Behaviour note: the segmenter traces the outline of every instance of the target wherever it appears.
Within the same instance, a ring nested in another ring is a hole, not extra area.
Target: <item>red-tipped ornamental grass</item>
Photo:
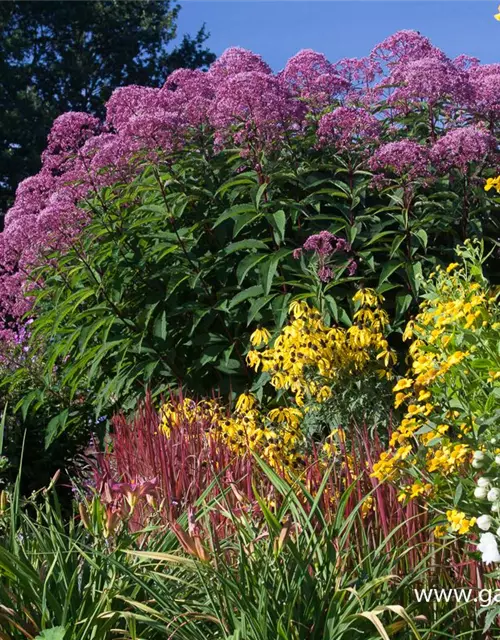
[[[277,506],[281,499],[271,479],[252,455],[238,456],[216,437],[209,419],[201,417],[188,419],[182,408],[183,396],[170,399],[176,415],[168,436],[162,431],[160,414],[148,395],[131,420],[121,413],[114,417],[111,441],[106,451],[95,452],[93,485],[104,502],[121,508],[133,530],[141,528],[153,517],[158,518],[178,535],[183,547],[193,541],[191,553],[205,560],[205,551],[200,541],[204,533],[198,528],[196,536],[179,528],[177,520],[186,511],[190,514],[189,521],[192,530],[197,502],[212,503],[210,525],[215,536],[220,539],[232,534],[231,517],[244,512],[258,519],[262,516],[256,495]],[[369,475],[385,446],[378,436],[371,437],[366,430],[356,429],[349,433],[339,453],[326,460],[316,447],[307,454],[305,470],[294,480],[286,473],[281,474],[298,496],[304,495],[304,508],[310,509],[304,490],[315,497],[329,474],[319,502],[322,517],[328,522],[334,522],[343,494],[353,485],[344,512],[346,519],[356,508],[361,512],[354,529],[356,539],[350,539],[344,544],[360,546],[360,553],[366,553],[366,540],[370,549],[375,550],[386,540],[385,549],[387,553],[396,548],[408,548],[408,553],[400,559],[400,571],[402,575],[414,568],[432,551],[436,578],[444,573],[449,583],[474,588],[482,588],[482,574],[479,563],[473,558],[464,557],[464,548],[457,544],[433,540],[430,518],[426,509],[417,500],[405,504],[398,500],[399,489],[387,482],[381,484]]]

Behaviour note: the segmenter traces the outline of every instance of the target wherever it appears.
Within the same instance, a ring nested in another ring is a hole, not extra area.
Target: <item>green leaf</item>
[[[263,293],[263,289],[262,285],[254,285],[240,292],[233,297],[229,304],[229,308],[233,308],[245,300],[249,298],[256,297]]]
[[[285,237],[286,220],[286,216],[284,210],[280,210],[268,216],[268,220],[269,220],[279,240],[279,242],[283,242]]]
[[[400,294],[396,296],[396,320],[401,319],[411,305],[413,298],[410,294]]]
[[[245,204],[241,204],[235,205],[231,207],[222,213],[217,219],[214,224],[212,228],[214,229],[225,221],[229,219],[236,219],[243,214],[252,213],[256,213],[255,206],[251,203],[247,203]]]
[[[462,496],[463,490],[463,486],[460,481],[456,488],[453,501],[453,505],[456,506],[458,505]]]
[[[417,263],[406,264],[406,270],[408,278],[414,297],[417,297],[422,279],[422,268],[421,264],[417,262]]]
[[[250,254],[244,257],[238,265],[236,272],[238,283],[241,285],[249,271],[254,267],[261,261],[266,258],[268,254]]]
[[[156,319],[154,323],[153,335],[163,340],[165,340],[167,336],[167,328],[166,311],[163,311]]]
[[[397,235],[394,239],[392,243],[389,255],[390,260],[391,259],[395,256],[398,251],[400,246],[406,237],[402,234],[401,235]]]
[[[247,319],[247,326],[249,326],[263,307],[269,303],[277,294],[271,294],[258,299],[253,302],[249,311]]]
[[[270,259],[260,265],[262,280],[263,289],[265,295],[269,294],[278,266],[280,259],[280,255],[272,255]]]
[[[47,426],[45,436],[45,448],[47,449],[52,443],[64,430],[67,420],[69,411],[70,410],[66,409],[51,419]]]
[[[257,191],[255,198],[255,206],[257,210],[258,210],[260,206],[260,202],[268,186],[268,182],[264,182],[264,183],[260,185]]]
[[[291,296],[290,292],[289,294],[281,295],[274,299],[272,303],[272,307],[276,325],[278,328],[282,327],[286,320],[288,315],[288,306]]]
[[[420,243],[424,249],[427,248],[428,240],[428,235],[426,231],[422,228],[412,233],[416,237],[417,237]]]
[[[399,261],[388,261],[384,266],[380,275],[378,286],[382,285],[395,271],[401,267],[403,263]]]
[[[325,298],[325,303],[328,311],[336,323],[338,323],[339,318],[338,311],[338,307],[336,302],[334,298],[330,295],[326,295]]]
[[[267,244],[260,240],[252,239],[248,239],[236,242],[235,242],[228,245],[225,249],[224,254],[228,255],[241,250],[246,249],[267,249]]]
[[[54,627],[45,630],[40,634],[35,637],[35,640],[64,640],[65,632],[65,628],[61,626]]]
[[[242,214],[236,218],[234,227],[233,232],[233,238],[237,236],[244,227],[261,217],[261,214],[255,213],[249,213],[247,214]]]
[[[231,179],[225,183],[217,190],[216,195],[222,195],[232,188],[236,186],[247,185],[254,185],[256,180],[248,177],[239,176],[241,177]]]

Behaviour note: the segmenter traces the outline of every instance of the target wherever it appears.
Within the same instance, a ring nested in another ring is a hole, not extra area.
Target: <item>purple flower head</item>
[[[168,93],[170,100],[174,97],[175,107],[179,114],[183,123],[190,127],[199,127],[204,124],[208,123],[208,114],[215,97],[216,87],[213,76],[208,73],[199,70],[179,69],[170,74],[161,91],[161,95]]]
[[[472,67],[469,71],[469,79],[473,92],[470,104],[472,111],[490,119],[498,117],[500,113],[500,62],[495,64],[481,65]]]
[[[124,130],[125,136],[141,144],[144,149],[159,150],[169,153],[177,149],[182,144],[184,128],[183,122],[177,111],[169,111],[163,108],[159,107],[151,111],[130,118]]]
[[[392,173],[400,177],[405,176],[411,180],[420,177],[425,177],[429,175],[429,153],[426,147],[414,141],[408,140],[401,140],[403,141],[392,142],[382,145],[376,150],[369,163],[370,168],[374,171],[385,174]]]
[[[380,130],[380,125],[377,119],[370,113],[364,109],[351,107],[339,107],[333,111],[322,116],[318,128],[318,137],[322,145],[329,144],[334,144],[339,150],[349,150],[359,146],[360,151],[367,148],[362,144],[375,141],[378,137]]]
[[[495,137],[485,131],[473,126],[469,126],[449,131],[434,144],[431,150],[431,159],[436,166],[441,172],[445,172],[452,168],[458,169],[465,172],[471,162],[479,162],[485,159],[487,155],[495,150],[496,142]]]
[[[5,216],[5,225],[9,225],[9,220],[16,218],[18,213],[24,215],[30,215],[37,214],[47,201],[54,188],[55,180],[53,176],[47,171],[42,170],[41,172],[22,181],[17,187],[16,194],[15,204]]]
[[[331,268],[325,265],[321,265],[318,270],[318,276],[322,282],[329,282],[333,277],[333,273]]]
[[[282,84],[293,96],[299,97],[311,102],[318,106],[324,105],[330,102],[334,96],[345,92],[350,86],[348,81],[336,73],[335,69],[325,56],[310,49],[306,49],[301,51],[289,60],[279,77]]]
[[[78,151],[88,139],[96,135],[100,132],[101,125],[99,119],[85,113],[75,112],[68,112],[56,118],[48,137],[47,149],[42,153],[42,164],[45,171],[49,171],[55,175],[59,175],[64,171],[72,170]]]
[[[366,89],[374,82],[377,75],[382,74],[382,68],[379,63],[370,57],[365,57],[361,58],[346,58],[342,59],[333,65],[336,74],[343,78],[354,88]]]
[[[309,236],[303,245],[303,249],[316,252],[319,256],[327,256],[337,251],[343,251],[347,250],[348,245],[346,241],[325,230],[324,230],[316,234]]]
[[[216,141],[222,143],[227,140],[233,140],[236,144],[253,143],[262,148],[271,146],[283,137],[284,133],[300,121],[301,107],[287,95],[276,78],[259,72],[251,71],[231,76],[219,86],[214,103],[210,112],[210,121],[216,132]]]
[[[444,59],[446,57],[442,51],[432,45],[429,39],[421,35],[418,31],[408,30],[401,30],[390,36],[376,46],[372,51],[370,55],[371,59],[382,65],[387,65],[391,67],[400,63],[405,63],[431,56]]]
[[[215,92],[213,77],[209,74],[200,70],[184,69],[178,69],[169,75],[161,91],[177,92],[182,99],[192,99],[200,96],[209,99],[213,99]]]
[[[263,60],[260,56],[240,47],[233,47],[227,49],[210,67],[208,73],[211,80],[216,84],[220,83],[229,77],[242,73],[255,72],[266,75],[271,75],[271,69]]]
[[[294,257],[300,257],[302,250],[313,251],[318,259],[316,268],[319,279],[323,282],[329,282],[334,276],[334,272],[328,264],[328,258],[338,252],[349,252],[351,248],[350,244],[345,240],[336,236],[328,231],[324,230],[317,234],[311,235],[304,243],[302,249],[296,249],[294,252]]]
[[[107,186],[119,181],[123,183],[134,176],[140,163],[139,155],[142,148],[140,142],[128,136],[108,133],[97,136],[89,140],[82,150],[82,155],[87,157],[93,181],[99,186]]]
[[[113,130],[117,132],[121,132],[133,116],[137,116],[156,108],[160,89],[139,86],[137,85],[124,86],[115,90],[106,104],[106,124]]]
[[[391,97],[391,102],[397,102],[407,100],[415,100],[435,103],[446,98],[451,98],[462,103],[469,99],[471,90],[467,75],[448,60],[435,56],[430,56],[398,64],[388,80],[389,84],[395,84],[402,85],[395,90]]]
[[[474,57],[464,54],[460,54],[452,60],[453,65],[458,69],[462,71],[468,71],[470,68],[478,66],[480,64],[480,60],[478,58]]]
[[[349,276],[353,276],[356,273],[358,265],[356,261],[353,259],[352,258],[349,262],[347,267],[348,273]]]

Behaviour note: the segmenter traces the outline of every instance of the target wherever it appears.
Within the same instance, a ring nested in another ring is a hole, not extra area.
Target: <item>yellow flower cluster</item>
[[[322,404],[332,396],[331,385],[342,375],[351,375],[362,371],[372,361],[381,376],[392,378],[391,367],[396,361],[396,356],[389,348],[383,333],[388,324],[388,315],[379,305],[384,299],[369,288],[357,292],[353,299],[357,307],[353,324],[350,328],[326,327],[319,311],[298,300],[290,304],[290,321],[270,347],[260,351],[255,348],[248,353],[247,361],[254,369],[269,372],[274,389],[290,391],[294,397],[293,406],[280,406],[267,410],[260,408],[254,394],[246,393],[239,395],[233,413],[223,409],[215,400],[198,402],[186,398],[179,403],[166,402],[161,411],[161,429],[169,437],[172,428],[180,426],[183,422],[204,421],[211,433],[222,440],[239,456],[254,451],[274,467],[287,470],[302,468],[305,462],[303,454],[305,439],[301,429],[301,423],[307,409],[304,402],[312,400]],[[271,338],[269,331],[259,326],[250,338],[253,347],[267,346]],[[325,444],[323,453],[328,456],[338,452],[332,439]],[[341,463],[349,466],[348,458]]]
[[[298,470],[303,466],[304,460],[301,450],[304,442],[304,438],[300,429],[300,424],[303,417],[302,411],[296,407],[280,407],[272,409],[266,413],[259,409],[255,396],[247,392],[239,396],[236,405],[236,411],[230,416],[218,421],[217,426],[223,439],[236,453],[243,455],[249,451],[258,453],[274,468]]]
[[[214,400],[204,400],[197,402],[187,397],[175,402],[169,401],[162,406],[160,412],[160,416],[161,420],[160,425],[162,431],[168,438],[173,427],[177,428],[185,424],[190,424],[196,422],[203,422],[209,425],[215,424],[222,414],[222,410],[219,404]]]
[[[449,526],[450,531],[455,533],[462,534],[466,534],[473,527],[476,522],[476,518],[472,518],[468,519],[464,512],[460,512],[455,509],[446,511],[446,515]]]
[[[166,437],[170,436],[172,428],[177,428],[189,423],[200,422],[204,423],[212,437],[221,438],[237,455],[244,455],[249,452],[256,452],[275,468],[297,470],[303,466],[304,459],[301,453],[303,438],[299,427],[303,414],[298,408],[280,407],[263,414],[259,409],[254,395],[246,393],[239,396],[232,415],[214,400],[205,400],[198,402],[186,397],[180,402],[166,402],[161,409],[161,428]]]
[[[443,411],[439,397],[434,397],[435,390],[445,389],[451,369],[462,363],[462,370],[467,371],[467,360],[471,355],[471,350],[460,350],[453,346],[454,337],[459,329],[474,332],[491,321],[490,306],[493,300],[479,282],[471,282],[457,263],[453,263],[445,270],[438,268],[432,276],[437,294],[426,299],[420,306],[420,312],[414,320],[409,322],[403,336],[405,340],[413,339],[409,352],[411,359],[411,367],[406,377],[399,380],[393,388],[396,409],[405,403],[406,411],[398,427],[391,436],[389,450],[383,454],[374,466],[373,476],[380,480],[395,479],[414,461],[414,451],[423,445],[425,453],[425,470],[430,474],[434,473],[444,476],[457,472],[470,461],[472,454],[470,446],[461,441],[474,428],[474,418],[465,423],[459,420],[460,412],[451,410]],[[424,489],[416,488],[414,484],[403,488],[400,498],[413,498],[431,492]],[[494,377],[497,372],[490,372],[490,377]],[[449,435],[454,426],[454,436]]]
[[[485,187],[484,186],[485,191],[490,191],[493,187],[499,194],[500,192],[500,176],[499,176],[495,178],[488,178]]]
[[[360,306],[354,315],[354,324],[348,328],[326,326],[319,311],[310,307],[306,302],[295,301],[290,304],[290,322],[276,339],[272,347],[262,351],[252,350],[247,355],[247,363],[256,370],[267,372],[271,375],[271,384],[278,390],[283,389],[293,392],[296,406],[303,407],[307,398],[322,403],[331,397],[331,383],[339,378],[341,374],[350,375],[361,372],[370,361],[377,360],[377,368],[381,376],[391,377],[390,367],[396,362],[396,355],[390,350],[383,331],[388,325],[388,315],[380,306],[383,298],[370,289],[361,289],[352,299]],[[259,327],[251,337],[253,346],[268,344],[270,335]]]
[[[402,502],[404,501],[411,500],[420,496],[427,496],[431,495],[433,487],[431,483],[422,483],[419,479],[416,482],[403,488],[398,496],[398,501]]]

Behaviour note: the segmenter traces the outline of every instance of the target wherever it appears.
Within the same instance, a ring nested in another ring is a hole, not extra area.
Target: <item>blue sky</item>
[[[493,18],[499,0],[420,1],[402,0],[381,1],[377,0],[314,1],[308,0],[255,1],[239,0],[180,0],[181,8],[179,19],[179,34],[189,32],[193,34],[204,21],[211,34],[208,44],[218,56],[229,46],[241,46],[260,54],[278,72],[290,57],[303,48],[311,48],[323,53],[332,61],[345,57],[358,57],[368,54],[375,44],[400,29],[415,29],[428,37],[451,57],[464,53],[478,57],[484,62],[500,62],[500,23]]]

